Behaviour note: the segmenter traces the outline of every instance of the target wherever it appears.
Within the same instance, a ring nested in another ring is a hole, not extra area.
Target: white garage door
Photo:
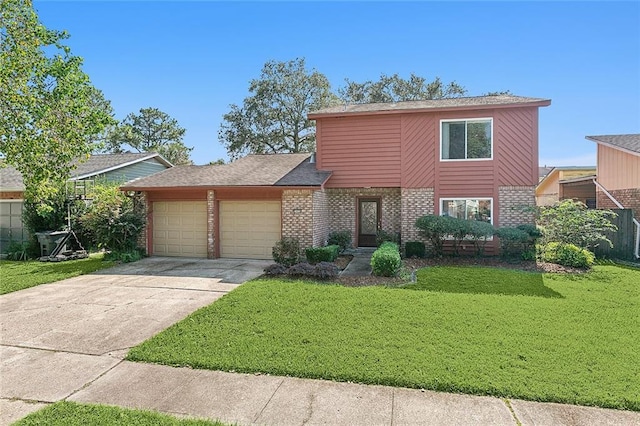
[[[170,202],[153,202],[153,254],[160,256],[207,257],[207,206],[206,201],[174,201]]]
[[[272,246],[280,239],[281,221],[281,201],[221,201],[219,205],[220,228],[220,257],[239,258],[272,259]]]

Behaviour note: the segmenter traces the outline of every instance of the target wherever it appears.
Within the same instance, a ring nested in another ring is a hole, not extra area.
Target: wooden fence
[[[602,243],[595,249],[595,253],[598,257],[615,258],[625,260],[634,260],[634,247],[636,231],[633,221],[632,209],[612,209],[618,216],[611,221],[619,229],[615,232],[608,232],[607,235],[613,245],[612,249],[607,243]]]

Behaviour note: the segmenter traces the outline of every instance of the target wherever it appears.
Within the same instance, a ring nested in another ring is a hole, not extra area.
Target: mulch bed
[[[412,272],[424,267],[445,266],[482,266],[513,269],[532,272],[549,273],[583,273],[587,271],[586,269],[575,268],[544,262],[528,261],[508,260],[498,257],[443,257],[439,258],[429,258],[425,259],[413,258],[403,260],[403,265],[406,270]],[[369,275],[370,276],[350,277],[338,277],[334,281],[345,286],[354,287],[385,285],[398,285],[408,282],[399,277],[380,277]]]

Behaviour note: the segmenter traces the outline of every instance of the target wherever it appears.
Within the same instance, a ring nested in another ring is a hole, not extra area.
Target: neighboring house
[[[607,195],[607,193],[626,209],[632,209],[635,218],[640,220],[640,134],[588,136],[585,138],[597,143],[597,180],[598,186],[596,190],[597,208],[607,209],[620,207]]]
[[[543,180],[554,168],[555,167],[541,166],[538,168],[539,172],[538,176],[539,178],[538,180],[539,182]]]
[[[282,237],[297,237],[303,247],[323,245],[331,231],[352,231],[354,246],[375,246],[375,234],[380,230],[402,234],[402,241],[420,240],[415,224],[417,218],[426,214],[444,214],[487,221],[498,227],[533,222],[532,213],[521,208],[535,205],[535,187],[538,182],[538,108],[550,105],[551,100],[503,95],[381,104],[346,105],[317,111],[308,115],[317,123],[317,155],[297,154],[250,155],[228,165],[178,167],[123,185],[122,190],[145,192],[148,205],[147,249],[150,254],[180,256],[270,258],[272,245]]]
[[[596,208],[596,197],[595,184],[592,182],[596,174],[596,166],[569,166],[567,167],[555,167],[545,175],[536,187],[536,204],[539,206],[548,206],[565,199],[574,199],[583,202],[590,208]]]
[[[73,170],[71,178],[77,193],[83,194],[88,186],[98,180],[122,182],[156,173],[173,166],[158,153],[122,153],[120,154],[99,154],[91,155],[87,161],[78,164],[77,168]],[[0,168],[0,253],[2,253],[10,241],[24,241],[27,236],[27,232],[22,223],[23,193],[25,189],[21,174],[12,166]]]

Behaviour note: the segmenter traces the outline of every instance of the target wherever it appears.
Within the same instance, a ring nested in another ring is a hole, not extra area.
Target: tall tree
[[[6,163],[14,166],[22,175],[25,186],[25,199],[37,204],[41,212],[45,213],[53,209],[43,201],[55,197],[75,166],[75,159],[86,159],[93,149],[96,136],[108,125],[113,122],[111,105],[91,83],[89,78],[82,70],[82,58],[73,55],[68,47],[62,43],[69,36],[64,32],[50,30],[41,24],[30,0],[0,0],[0,152],[5,158]]]
[[[342,101],[349,103],[378,103],[421,100],[449,98],[462,96],[466,94],[466,89],[455,82],[445,83],[438,77],[429,83],[426,78],[411,73],[409,79],[404,79],[397,74],[390,75],[381,74],[379,81],[367,81],[359,83],[346,79],[346,86],[338,90]]]
[[[245,98],[242,106],[230,105],[231,111],[223,116],[223,120],[219,132],[219,140],[225,146],[230,157],[234,159],[249,153],[285,153],[308,152],[315,150],[315,123],[307,118],[308,112],[338,103],[338,98],[332,93],[328,79],[315,69],[307,70],[304,57],[287,62],[269,61],[264,65],[259,79],[251,80],[249,87],[250,96]]]
[[[160,154],[174,165],[191,164],[190,153],[193,149],[185,146],[182,140],[186,130],[178,125],[177,120],[156,108],[141,108],[138,114],[130,113],[118,126],[114,126],[106,135],[103,151],[117,153],[132,149],[141,152],[156,152]]]

